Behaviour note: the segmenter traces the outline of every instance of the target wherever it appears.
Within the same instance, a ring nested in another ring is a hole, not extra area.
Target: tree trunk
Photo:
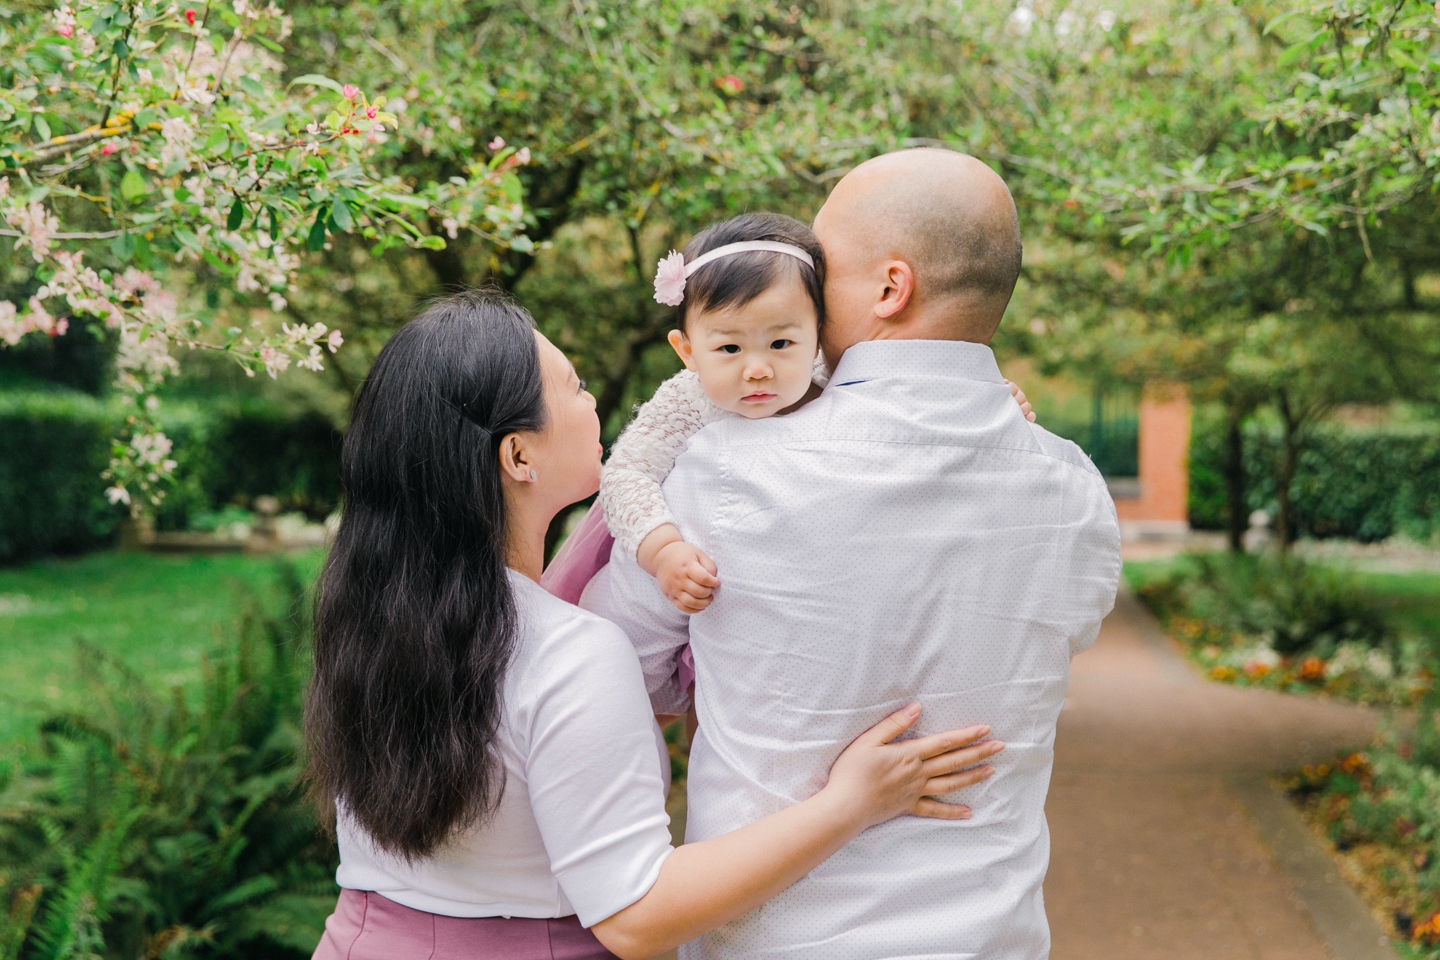
[[[1232,398],[1228,408],[1226,443],[1226,453],[1223,466],[1228,508],[1228,539],[1230,550],[1236,553],[1244,552],[1244,535],[1248,526],[1248,515],[1246,499],[1246,476],[1244,460],[1244,443],[1243,426],[1250,407],[1238,398]]]
[[[1288,553],[1291,543],[1297,537],[1294,528],[1291,488],[1298,461],[1301,423],[1290,400],[1288,392],[1283,388],[1279,391],[1278,404],[1284,425],[1282,461],[1277,481],[1277,503],[1276,536],[1282,556]]]

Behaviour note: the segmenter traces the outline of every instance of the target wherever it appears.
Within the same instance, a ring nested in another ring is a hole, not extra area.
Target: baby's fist
[[[710,605],[714,590],[720,585],[716,566],[703,551],[681,540],[677,540],[667,544],[655,554],[654,563],[656,580],[665,596],[682,612],[692,614],[702,611]]]

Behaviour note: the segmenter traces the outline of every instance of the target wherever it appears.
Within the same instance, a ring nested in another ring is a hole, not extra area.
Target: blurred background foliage
[[[462,232],[442,250],[391,249],[374,256],[360,238],[340,233],[309,259],[287,312],[293,320],[343,328],[347,345],[322,376],[248,381],[211,357],[191,358],[170,393],[192,404],[268,410],[266,449],[315,450],[300,489],[266,477],[224,478],[252,459],[197,451],[212,466],[183,472],[162,527],[255,493],[262,479],[312,513],[335,499],[318,479],[334,461],[314,418],[343,431],[349,402],[380,345],[428,296],[485,282],[513,291],[576,363],[598,397],[607,441],[617,435],[632,406],[679,366],[663,343],[671,315],[650,297],[653,262],[704,224],[746,209],[776,209],[808,219],[850,165],[886,149],[931,144],[969,151],[995,165],[1013,187],[1027,242],[1025,274],[996,350],[1032,379],[1039,412],[1118,475],[1133,469],[1129,436],[1097,428],[1095,396],[1129,397],[1148,380],[1181,380],[1206,410],[1197,423],[1198,526],[1226,522],[1237,540],[1253,500],[1272,506],[1287,537],[1351,529],[1313,522],[1300,475],[1338,407],[1406,408],[1433,418],[1440,361],[1440,232],[1436,232],[1434,95],[1423,81],[1440,50],[1434,7],[1420,2],[1006,0],[827,3],[534,0],[354,0],[294,5],[285,59],[343,81],[358,77],[400,117],[399,131],[382,146],[381,167],[419,183],[461,174],[495,137],[529,148],[533,162],[519,170],[530,220],[525,243],[503,250]],[[102,395],[113,346],[82,331],[0,352],[0,383],[7,394],[56,387]],[[216,278],[198,269],[186,296],[216,311],[238,310]],[[12,558],[99,542],[103,520],[93,534],[8,550]],[[45,4],[19,3],[7,9],[11,23],[49,15]],[[294,437],[277,441],[277,409],[293,416]],[[1280,457],[1248,449],[1279,430]],[[1219,508],[1204,477],[1219,473],[1227,504]],[[0,493],[8,512],[33,510],[22,495]],[[209,435],[243,436],[248,428],[218,427]],[[10,258],[10,284],[25,269]]]
[[[386,172],[422,183],[460,175],[498,136],[531,152],[518,174],[524,188],[527,242],[502,249],[458,232],[443,249],[375,251],[351,233],[308,255],[284,319],[344,330],[345,348],[317,375],[248,379],[223,358],[187,356],[160,414],[180,460],[160,528],[207,530],[266,495],[320,520],[339,504],[334,470],[351,400],[384,340],[431,296],[488,283],[513,292],[575,362],[598,398],[607,443],[632,407],[679,367],[664,342],[671,315],[650,296],[654,262],[697,229],[741,210],[777,210],[808,219],[853,164],[891,148],[933,145],[969,151],[1002,172],[1015,194],[1026,240],[1025,268],[995,345],[1004,367],[1033,396],[1043,424],[1079,442],[1112,477],[1135,471],[1135,399],[1146,382],[1182,382],[1197,403],[1190,470],[1192,525],[1228,531],[1237,546],[1251,511],[1276,513],[1282,536],[1433,539],[1440,521],[1440,13],[1422,0],[328,0],[287,5],[295,23],[281,53],[289,78],[302,71],[363,83],[400,126],[376,161]],[[0,956],[306,956],[322,917],[330,852],[293,787],[294,674],[303,672],[303,622],[256,614],[221,643],[203,685],[203,709],[147,693],[115,664],[87,653],[82,674],[99,679],[88,710],[56,713],[0,778]],[[119,411],[110,392],[115,343],[73,327],[65,337],[32,336],[0,356],[0,563],[105,545],[122,515],[104,497],[103,469]],[[1254,643],[1284,634],[1295,664],[1265,675],[1309,684],[1300,672],[1304,657],[1357,650],[1331,677],[1359,685],[1371,653],[1435,633],[1433,607],[1395,633],[1371,621],[1365,591],[1294,561],[1219,560],[1153,595],[1157,606],[1199,623],[1204,612],[1228,646],[1214,665],[1243,674]],[[248,307],[202,266],[177,290],[189,307],[246,323]],[[0,3],[0,52],[8,31],[48,29],[53,7],[37,0]],[[0,298],[15,296],[34,281],[27,260],[0,236]],[[9,618],[41,590],[16,574]],[[1367,679],[1375,699],[1411,694]],[[1203,622],[1196,649],[1220,646]]]

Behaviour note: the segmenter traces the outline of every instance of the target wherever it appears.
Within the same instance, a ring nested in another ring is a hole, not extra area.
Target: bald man
[[[824,394],[794,414],[762,420],[725,419],[695,434],[663,486],[682,535],[717,561],[723,582],[708,610],[687,619],[621,550],[590,584],[582,603],[621,625],[637,647],[657,714],[684,711],[674,663],[686,641],[694,654],[699,727],[689,758],[687,841],[710,839],[802,800],[820,789],[835,758],[856,735],[914,698],[922,704],[922,733],[985,722],[1006,746],[989,781],[943,799],[972,808],[968,821],[901,818],[868,830],[766,906],[681,949],[680,958],[1042,960],[1050,948],[1041,890],[1050,852],[1043,810],[1071,657],[1091,644],[1113,603],[1121,564],[1114,506],[1099,473],[1078,448],[1028,421],[1012,400],[989,346],[1017,280],[1022,252],[1015,207],[1001,178],[973,157],[915,149],[862,163],[839,183],[814,221],[828,261],[823,349],[834,371]]]

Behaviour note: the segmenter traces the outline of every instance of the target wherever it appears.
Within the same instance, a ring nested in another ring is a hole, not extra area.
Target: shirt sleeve
[[[617,539],[610,561],[589,582],[580,600],[580,606],[612,622],[627,636],[638,658],[653,712],[662,715],[679,715],[688,709],[689,695],[679,682],[677,657],[680,649],[689,643],[689,616],[676,609],[665,597],[654,580],[640,568],[632,555],[625,555]]]
[[[599,497],[609,530],[626,555],[634,558],[643,539],[660,525],[674,522],[660,487],[690,437],[724,413],[707,398],[696,374],[685,370],[663,383],[649,402],[645,403],[615,443],[602,475]]]
[[[568,636],[549,646],[529,683],[525,772],[532,809],[556,879],[584,927],[590,927],[641,899],[654,884],[671,848],[661,766],[642,676],[632,648],[618,629],[594,618],[577,616]]]

